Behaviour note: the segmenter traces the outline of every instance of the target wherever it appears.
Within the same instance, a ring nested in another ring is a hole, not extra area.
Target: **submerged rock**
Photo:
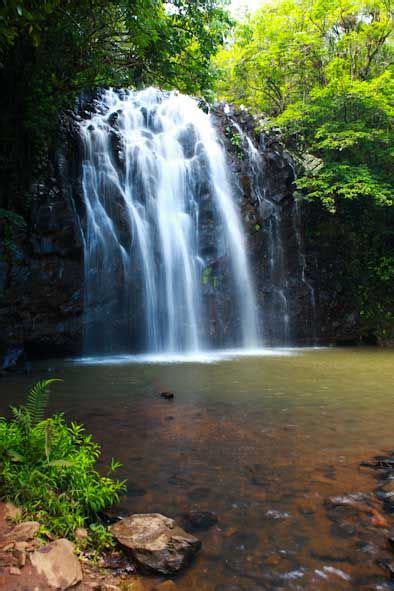
[[[0,373],[11,372],[23,372],[28,373],[30,365],[27,361],[26,353],[23,347],[19,346],[11,346],[6,352],[3,357],[0,361]]]
[[[135,514],[111,526],[110,530],[119,543],[132,557],[137,565],[144,571],[166,574],[174,574],[186,566],[201,547],[200,541],[176,525],[174,520],[159,514]]]
[[[218,519],[215,513],[207,511],[190,511],[190,512],[181,514],[182,524],[187,532],[203,531],[208,529],[217,523]]]
[[[160,392],[160,396],[165,399],[170,400],[174,399],[174,393],[169,391],[162,391],[164,392]]]

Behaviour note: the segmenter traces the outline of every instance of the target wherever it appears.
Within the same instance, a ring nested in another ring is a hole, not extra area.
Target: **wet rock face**
[[[170,575],[174,574],[186,566],[201,547],[200,541],[176,525],[173,520],[159,514],[137,514],[126,518],[110,527],[112,533],[121,546],[130,554],[139,568],[144,571]]]
[[[14,236],[14,243],[11,257],[0,248],[0,285],[2,292],[0,303],[0,356],[2,366],[9,359],[12,350],[22,350],[21,358],[33,356],[77,353],[80,349],[82,333],[83,284],[83,255],[81,233],[78,225],[73,195],[81,195],[79,176],[80,162],[75,118],[68,115],[62,118],[56,150],[43,162],[41,176],[32,183],[30,191],[26,196],[31,205],[25,228],[20,229]],[[3,367],[8,370],[13,368]]]

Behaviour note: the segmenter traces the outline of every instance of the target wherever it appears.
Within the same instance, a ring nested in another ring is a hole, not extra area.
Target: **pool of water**
[[[324,502],[329,496],[356,493],[370,494],[375,487],[374,474],[359,467],[360,462],[394,447],[393,351],[373,349],[292,349],[258,351],[243,356],[238,351],[190,357],[119,357],[107,359],[54,360],[35,364],[31,375],[3,377],[0,383],[2,413],[12,403],[20,403],[29,385],[44,377],[61,377],[64,381],[53,386],[50,410],[63,410],[70,419],[82,421],[103,447],[103,462],[115,457],[124,464],[118,476],[128,479],[129,488],[119,507],[122,512],[159,512],[172,517],[193,510],[216,512],[218,525],[198,534],[204,547],[191,567],[175,580],[178,590],[213,591],[301,590],[306,591],[388,589],[386,575],[375,561],[386,544],[387,534],[364,516],[356,516],[358,522],[347,528],[326,509]],[[172,401],[162,399],[158,393],[169,389],[176,394]],[[145,588],[150,589],[156,581],[148,579]]]

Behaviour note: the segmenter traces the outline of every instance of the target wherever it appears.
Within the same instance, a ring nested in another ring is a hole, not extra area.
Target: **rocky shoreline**
[[[377,486],[375,490],[375,497],[380,501],[384,514],[387,516],[383,525],[386,529],[385,536],[387,537],[386,550],[385,554],[380,558],[378,563],[386,572],[391,580],[394,581],[394,558],[393,554],[394,550],[394,451],[390,454],[385,456],[378,456],[374,458],[372,462],[363,464],[365,467],[369,467],[375,470],[375,474],[377,481]]]
[[[11,503],[0,503],[0,586],[5,589],[18,591],[24,589],[42,591],[46,589],[59,589],[63,590],[74,588],[79,590],[116,591],[127,589],[138,591],[145,589],[140,575],[152,575],[161,576],[162,580],[149,587],[153,591],[169,591],[177,588],[171,577],[189,565],[194,556],[201,549],[201,542],[193,535],[176,524],[174,520],[159,514],[138,514],[120,519],[109,528],[117,545],[114,549],[98,557],[84,551],[85,543],[89,535],[88,530],[81,528],[75,532],[75,544],[65,538],[55,539],[43,529],[38,521],[22,521],[23,511]],[[191,530],[205,529],[217,522],[212,514],[192,513],[182,517],[184,525]]]
[[[179,515],[177,521],[159,514],[137,514],[121,518],[112,513],[106,515],[108,526],[116,542],[116,548],[92,560],[92,555],[84,551],[84,544],[89,533],[83,528],[75,532],[76,544],[64,539],[53,539],[34,521],[22,521],[22,510],[11,503],[0,503],[0,586],[5,589],[19,591],[25,589],[41,591],[52,589],[67,589],[107,591],[176,591],[177,584],[173,577],[188,566],[201,548],[201,542],[194,536],[197,532],[206,530],[217,524],[217,517],[214,513],[195,511]],[[389,589],[394,578],[394,453],[361,463],[360,470],[374,470],[378,485],[372,493],[352,492],[324,499],[325,512],[337,536],[352,539],[355,553],[362,552],[382,569],[382,589]],[[347,574],[337,568],[335,574],[346,588]],[[317,548],[316,557],[320,557],[323,563],[327,560],[332,561],[332,556],[327,557]],[[323,566],[321,575],[323,579],[330,574],[329,567]]]
[[[36,521],[23,521],[23,510],[9,502],[1,502],[0,507],[0,587],[9,590],[22,590],[67,589],[74,588],[79,590],[116,591],[127,589],[134,591],[143,591],[149,587],[143,586],[147,575],[156,576],[155,582],[150,581],[149,591],[169,591],[177,589],[172,577],[189,566],[193,558],[201,548],[201,543],[194,533],[208,529],[217,523],[217,518],[213,513],[193,511],[179,516],[180,525],[174,520],[159,514],[137,514],[121,518],[106,513],[105,519],[113,524],[108,525],[116,544],[114,548],[98,556],[85,548],[90,533],[86,528],[80,528],[74,532],[74,543],[65,538],[55,539]]]

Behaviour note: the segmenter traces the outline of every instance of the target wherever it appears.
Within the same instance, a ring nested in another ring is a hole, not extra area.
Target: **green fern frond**
[[[23,433],[26,434],[30,431],[31,427],[31,419],[29,414],[24,407],[10,407],[15,421],[18,425]]]
[[[47,465],[53,467],[65,468],[72,467],[74,464],[74,462],[70,460],[57,459],[59,460],[55,460],[49,461]]]
[[[25,408],[30,418],[31,424],[33,427],[44,419],[45,412],[49,397],[49,387],[51,383],[62,380],[54,378],[52,379],[44,380],[37,383],[29,392],[26,403]]]

